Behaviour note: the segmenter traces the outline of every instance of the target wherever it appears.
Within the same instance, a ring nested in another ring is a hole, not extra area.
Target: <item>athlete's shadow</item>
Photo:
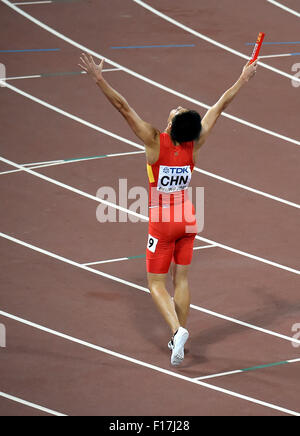
[[[242,316],[236,315],[235,318],[240,319],[244,322],[250,324],[270,330],[277,330],[272,327],[277,319],[291,317],[291,325],[299,319],[300,307],[300,303],[290,302],[276,296],[270,294],[263,289],[254,288],[250,291],[258,295],[260,303],[260,307],[256,308]],[[214,344],[220,344],[221,350],[225,340],[229,337],[237,335],[241,335],[241,343],[244,335],[245,339],[244,343],[247,344],[247,333],[249,333],[249,328],[224,320],[221,324],[218,320],[218,326],[214,328],[209,328],[204,330],[196,336],[192,335],[190,343],[191,352],[185,366],[182,366],[182,369],[191,367],[202,362],[207,361],[208,349]],[[201,312],[198,313],[201,321]],[[251,352],[249,350],[249,358]]]
[[[208,358],[210,346],[220,344],[220,355],[226,339],[237,335],[241,335],[241,344],[244,336],[247,344],[247,333],[249,333],[249,328],[224,320],[217,319],[217,326],[212,328],[204,328],[201,332],[197,327],[198,333],[193,333],[193,323],[195,327],[195,317],[190,326],[191,334],[191,338],[187,345],[186,352],[186,359],[178,371],[190,370],[198,368],[194,376],[202,376],[199,373],[199,366],[210,361],[212,357]],[[132,305],[132,321],[145,342],[149,344],[149,349],[164,356],[170,356],[166,345],[170,339],[169,331],[153,302],[150,294],[146,294],[142,299],[137,299],[133,298],[128,300],[128,304]],[[237,315],[233,316],[247,323],[272,330],[271,326],[278,318],[289,316],[293,319],[299,318],[300,307],[300,303],[290,302],[276,296],[271,295],[264,289],[256,289],[249,290],[258,295],[259,307],[255,308],[242,316]],[[131,280],[141,285],[147,287],[146,279],[143,271],[139,271],[133,279]],[[201,325],[201,312],[198,311],[196,323]]]

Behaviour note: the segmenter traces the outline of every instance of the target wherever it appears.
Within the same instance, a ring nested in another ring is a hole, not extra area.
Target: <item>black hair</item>
[[[170,135],[173,142],[181,143],[193,141],[199,139],[202,128],[201,121],[201,117],[199,113],[193,110],[188,110],[178,114],[173,118],[172,123]]]

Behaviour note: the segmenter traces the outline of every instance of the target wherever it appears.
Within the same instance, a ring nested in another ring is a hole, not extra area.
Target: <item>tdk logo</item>
[[[187,174],[189,173],[188,168],[184,167],[185,168],[178,167],[174,167],[176,168],[169,168],[172,174]]]

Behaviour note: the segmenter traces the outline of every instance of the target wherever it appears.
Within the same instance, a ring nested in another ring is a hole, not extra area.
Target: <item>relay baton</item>
[[[250,64],[251,64],[257,60],[263,43],[265,37],[265,33],[260,32],[257,39],[253,52],[250,62]]]

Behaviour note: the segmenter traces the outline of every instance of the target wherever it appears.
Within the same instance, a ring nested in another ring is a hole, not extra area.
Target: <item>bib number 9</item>
[[[148,243],[147,248],[150,252],[155,253],[157,247],[158,241],[158,239],[150,235],[149,235],[148,239]]]

